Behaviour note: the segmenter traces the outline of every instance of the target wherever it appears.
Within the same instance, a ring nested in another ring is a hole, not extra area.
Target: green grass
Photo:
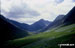
[[[75,44],[75,34],[67,34],[69,35],[64,35],[64,36],[52,39],[53,40],[46,39],[43,41],[36,42],[28,45],[26,46],[20,47],[23,48],[59,48],[58,44],[69,44],[69,43],[73,44],[71,43]]]
[[[51,30],[50,32],[43,32],[43,33],[35,34],[36,35],[29,36],[24,38],[16,39],[15,40],[9,40],[6,44],[6,46],[10,46],[10,48],[19,48],[20,47],[20,48],[50,48],[51,47],[51,48],[56,48],[57,47],[58,48],[58,45],[57,45],[58,43],[69,43],[70,42],[69,40],[72,38],[73,39],[72,37],[75,37],[74,35],[75,35],[75,24],[69,25],[68,26],[65,26],[57,29]],[[73,42],[75,42],[74,40]],[[67,41],[69,41],[67,42]],[[75,40],[75,39],[74,39]],[[72,42],[71,43],[72,43]]]

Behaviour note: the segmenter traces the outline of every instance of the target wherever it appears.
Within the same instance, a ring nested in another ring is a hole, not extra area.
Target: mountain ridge
[[[28,35],[27,31],[25,31],[21,29],[10,23],[7,19],[8,18],[6,18],[2,15],[0,15],[0,31],[1,33],[0,34],[2,38],[1,40],[5,40],[5,41],[14,39],[19,38],[20,38],[24,37]]]
[[[57,18],[50,24],[45,28],[39,32],[43,32],[49,29],[49,30],[55,27],[62,25],[66,25],[75,24],[75,5],[66,15],[62,15],[62,17],[58,16],[59,17],[55,17]],[[60,19],[58,18],[60,17]]]
[[[25,23],[20,23],[16,21],[8,19],[9,22],[18,27],[21,29],[25,30],[29,32],[40,32],[38,31],[44,28],[50,24],[52,22],[42,19],[41,19],[38,21],[37,21],[34,23],[30,25],[29,25]]]

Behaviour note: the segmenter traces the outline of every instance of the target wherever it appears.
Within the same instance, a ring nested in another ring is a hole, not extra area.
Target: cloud
[[[9,0],[2,0],[2,3],[1,6],[2,6],[2,8],[4,11],[3,11],[3,14],[7,14],[7,16],[6,17],[9,17],[11,19],[15,20],[20,22],[28,23],[28,24],[34,23],[35,22],[41,19],[45,19],[45,20],[53,21],[58,15],[64,14],[64,15],[67,14],[75,6],[75,0],[11,0],[9,1]],[[12,16],[12,15],[14,15]],[[16,19],[16,18],[18,18]],[[17,2],[18,2],[18,3]],[[6,12],[5,11],[6,11]],[[5,13],[4,12],[5,12]]]
[[[58,4],[64,2],[64,0],[56,0],[54,1]]]
[[[18,18],[31,17],[35,17],[40,15],[41,14],[36,11],[32,9],[31,9],[23,4],[22,5],[16,6],[12,6],[9,11],[7,15],[7,17],[11,18],[9,17],[14,18]]]

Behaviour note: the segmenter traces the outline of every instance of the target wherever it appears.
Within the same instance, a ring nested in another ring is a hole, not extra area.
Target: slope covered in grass
[[[59,44],[75,44],[75,34],[67,34],[69,35],[65,35],[57,38],[50,39],[50,38],[36,42],[33,43],[26,46],[20,47],[23,48],[60,48]]]
[[[73,25],[64,26],[56,29],[54,29],[49,32],[42,32],[44,33],[37,34],[23,38],[12,40],[8,41],[5,45],[10,47],[11,48],[48,48],[53,47],[54,48],[58,47],[57,44],[62,43],[69,43],[70,41],[71,40],[73,41],[70,43],[75,43],[75,41],[74,41],[75,39],[74,38],[75,36],[75,24],[71,24]],[[74,40],[73,40],[71,39],[74,39]]]

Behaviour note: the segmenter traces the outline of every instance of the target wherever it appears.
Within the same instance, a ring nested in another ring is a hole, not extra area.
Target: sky
[[[1,7],[0,8],[1,14],[2,14],[7,18],[17,21],[23,23],[32,24],[37,21],[41,19],[48,20],[49,21],[53,21],[57,16],[62,15],[66,15],[75,5],[75,0],[0,0]]]

